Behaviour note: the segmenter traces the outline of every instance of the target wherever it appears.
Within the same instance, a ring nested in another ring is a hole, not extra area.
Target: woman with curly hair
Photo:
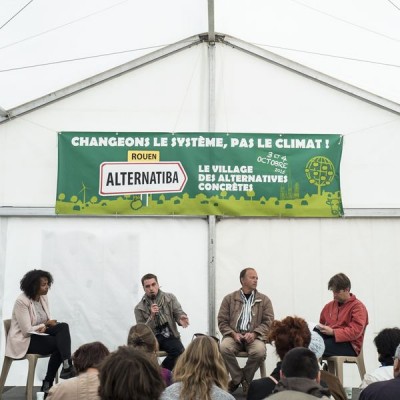
[[[311,333],[307,323],[303,318],[288,316],[282,320],[274,320],[270,328],[268,336],[268,342],[275,345],[276,352],[280,360],[273,371],[270,376],[252,381],[250,385],[247,397],[248,400],[259,400],[271,395],[276,385],[280,379],[281,364],[284,357],[288,351],[296,347],[309,347],[311,340]]]
[[[151,328],[144,324],[138,324],[131,327],[128,335],[127,344],[135,349],[140,350],[149,355],[149,356],[153,361],[158,362],[157,357],[157,352],[159,348],[157,339],[154,334]],[[171,371],[165,368],[160,367],[160,372],[166,386],[171,385],[172,381],[172,375]]]
[[[228,374],[216,341],[209,336],[205,335],[196,338],[192,341],[184,352],[179,358],[173,372],[173,378],[176,383],[166,388],[159,400],[234,400],[234,397],[226,391],[228,383]]]
[[[23,357],[28,353],[34,353],[44,355],[50,355],[47,371],[41,390],[47,394],[51,387],[59,367],[62,363],[63,368],[60,374],[60,378],[67,379],[74,376],[74,372],[71,359],[71,340],[68,323],[60,323],[51,318],[49,308],[47,293],[53,283],[53,277],[49,272],[41,270],[35,269],[26,273],[20,282],[20,288],[23,292],[18,297],[13,308],[11,324],[10,330],[8,336],[5,354],[10,357],[18,359]]]

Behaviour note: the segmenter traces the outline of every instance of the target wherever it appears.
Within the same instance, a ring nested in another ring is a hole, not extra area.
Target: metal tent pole
[[[209,215],[208,218],[208,333],[215,336],[216,330],[216,267],[215,263],[216,219],[215,215]],[[208,106],[209,113],[208,117],[209,121],[208,127],[209,132],[215,132],[215,40],[214,17],[214,0],[208,0],[208,61],[209,83],[208,89],[209,108]]]

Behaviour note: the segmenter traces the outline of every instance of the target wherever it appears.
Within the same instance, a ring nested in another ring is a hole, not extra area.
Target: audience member
[[[158,344],[157,340],[152,331],[151,328],[144,324],[138,324],[131,327],[128,335],[127,344],[132,347],[136,349],[144,351],[147,354],[156,362],[158,363],[157,353],[158,349]],[[165,368],[160,367],[160,371],[166,386],[171,385],[172,381],[172,375],[171,371]]]
[[[20,282],[20,288],[23,292],[18,296],[13,309],[10,329],[8,335],[5,352],[6,356],[17,359],[23,357],[28,353],[34,353],[44,355],[50,355],[47,371],[41,389],[42,392],[48,393],[53,383],[56,374],[61,364],[63,368],[60,374],[60,378],[65,379],[73,378],[74,374],[71,358],[71,339],[68,323],[60,323],[50,317],[49,304],[47,293],[53,283],[53,277],[49,272],[35,269],[26,273]]]
[[[75,352],[72,357],[73,363],[78,376],[57,384],[50,389],[48,397],[48,400],[99,400],[98,390],[99,386],[98,369],[99,364],[103,361],[105,357],[109,355],[109,351],[100,341],[81,345]]]
[[[374,341],[378,354],[378,359],[381,364],[381,366],[372,372],[365,375],[360,387],[363,388],[374,382],[385,381],[393,378],[393,368],[394,360],[393,356],[395,353],[397,347],[400,343],[400,328],[385,328],[379,332]]]
[[[189,325],[189,319],[175,296],[171,293],[167,293],[160,290],[157,276],[150,273],[143,276],[141,281],[145,294],[141,300],[136,306],[134,311],[135,313],[136,323],[143,323],[149,326],[155,335],[159,344],[159,348],[167,353],[167,357],[163,360],[162,366],[172,371],[177,359],[184,349],[177,326],[177,324],[185,328]]]
[[[310,331],[311,335],[311,339],[310,343],[308,347],[315,355],[318,360],[320,360],[325,350],[325,345],[324,341],[320,335],[316,332],[314,331]]]
[[[142,351],[134,349],[129,346],[120,346],[117,351],[110,354],[103,362],[100,367],[99,380],[100,378],[99,394],[101,400],[159,400],[161,394],[165,386],[159,371],[159,366]]]
[[[337,376],[323,369],[320,364],[320,382],[321,386],[328,388],[332,398],[335,400],[347,400],[347,396],[342,384]],[[308,347],[315,355],[318,361],[320,360],[325,350],[325,346],[324,341],[320,335],[316,331],[311,331],[311,341]]]
[[[332,356],[336,355],[349,356],[356,356],[360,353],[362,346],[366,327],[368,324],[368,315],[365,305],[350,292],[351,288],[351,281],[344,273],[340,273],[333,276],[328,283],[328,290],[332,290],[334,300],[325,305],[320,315],[320,322],[316,329],[319,334],[323,337],[325,344],[325,349],[324,356]]]
[[[311,333],[305,320],[298,317],[288,316],[282,320],[274,320],[270,328],[268,335],[268,342],[272,343],[275,347],[275,350],[280,360],[277,364],[276,367],[268,377],[255,380],[250,384],[247,397],[248,400],[260,400],[272,394],[273,390],[280,379],[281,364],[284,357],[288,351],[296,347],[309,347],[311,340]]]
[[[314,353],[309,349],[302,347],[297,347],[287,352],[283,359],[281,367],[281,378],[274,390],[274,393],[268,398],[272,400],[283,400],[294,399],[299,400],[311,399],[315,397],[328,400],[330,395],[329,390],[325,389],[319,385],[320,375],[319,363]]]
[[[218,315],[218,326],[223,338],[220,349],[231,377],[228,387],[229,392],[233,393],[241,383],[244,394],[247,394],[249,384],[253,379],[255,373],[266,356],[266,348],[265,343],[270,326],[274,318],[274,314],[271,300],[265,295],[257,291],[258,276],[256,271],[252,268],[246,268],[241,271],[240,276],[241,289],[238,290],[224,297]],[[241,351],[246,351],[248,354],[246,365],[243,369],[239,366],[236,356]]]
[[[178,400],[182,399],[189,400],[234,400],[234,397],[226,391],[228,382],[228,374],[222,357],[219,351],[217,342],[211,337],[205,335],[196,337],[189,345],[185,351],[178,359],[173,375],[175,383],[166,388],[160,399],[161,400]]]
[[[396,349],[394,357],[393,372],[394,378],[388,380],[377,382],[372,383],[362,390],[359,399],[362,400],[396,400],[400,399],[400,344]]]

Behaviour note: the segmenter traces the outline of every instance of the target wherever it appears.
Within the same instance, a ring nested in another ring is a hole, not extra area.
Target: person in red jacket
[[[366,327],[368,324],[368,313],[365,305],[350,292],[351,288],[351,281],[344,273],[340,273],[333,276],[328,283],[328,290],[333,291],[333,300],[324,306],[320,315],[319,325],[315,329],[323,337],[325,344],[325,349],[324,356],[356,356],[360,353],[362,346]]]

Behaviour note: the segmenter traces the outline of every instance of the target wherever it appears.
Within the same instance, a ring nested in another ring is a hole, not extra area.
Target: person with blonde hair
[[[215,339],[209,336],[205,335],[196,338],[192,341],[184,352],[179,358],[176,364],[173,375],[175,383],[165,389],[159,400],[234,400],[234,397],[226,391],[228,384],[228,374],[222,357],[219,351],[218,345]]]
[[[127,342],[128,345],[149,355],[149,357],[153,359],[153,361],[158,362],[157,356],[157,352],[159,348],[157,340],[151,328],[144,324],[138,324],[131,327],[128,335]],[[172,375],[171,371],[165,368],[160,367],[160,372],[166,386],[171,385],[172,381]]]

